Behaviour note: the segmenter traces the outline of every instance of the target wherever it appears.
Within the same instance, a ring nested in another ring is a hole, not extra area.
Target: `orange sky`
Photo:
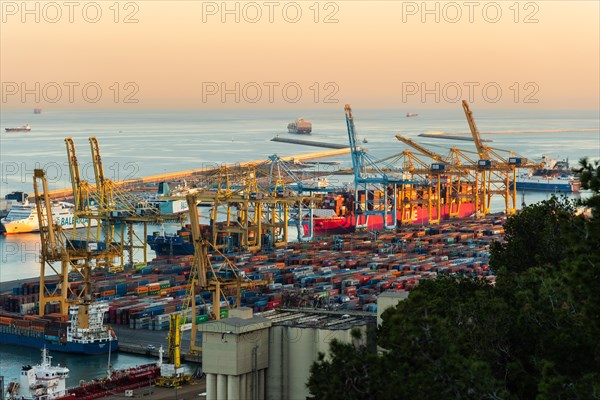
[[[79,2],[69,23],[69,8],[59,0],[60,20],[49,2],[30,2],[31,14],[24,13],[22,2],[2,1],[0,72],[3,108],[34,107],[37,94],[41,107],[130,108],[337,108],[347,102],[360,107],[453,108],[473,90],[471,102],[480,108],[570,108],[599,109],[600,82],[599,1],[553,1],[519,2],[515,8],[513,1],[477,2],[469,22],[469,9],[464,2],[427,2],[432,14],[423,14],[423,2],[363,1],[318,2],[318,16],[314,1],[273,2],[272,23],[266,2],[226,2],[232,14],[222,14],[222,2],[178,1],[152,1],[120,2],[117,17],[113,1]],[[96,18],[96,7],[103,13],[95,24],[87,21]],[[298,22],[292,23],[297,8],[302,12]],[[124,23],[127,14],[139,22]],[[323,23],[327,15],[338,22]],[[224,87],[231,91],[222,98]],[[502,13],[493,24],[498,9]],[[69,100],[69,84],[74,90]],[[30,90],[22,99],[24,87]],[[87,96],[81,89],[87,84]]]

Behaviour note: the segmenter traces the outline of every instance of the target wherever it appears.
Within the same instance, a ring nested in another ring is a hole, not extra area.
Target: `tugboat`
[[[312,123],[309,121],[302,118],[298,118],[297,120],[288,124],[288,131],[289,133],[300,134],[310,134],[312,130]]]
[[[28,124],[23,125],[23,126],[15,128],[5,128],[5,131],[8,132],[30,132],[31,130],[30,125]]]

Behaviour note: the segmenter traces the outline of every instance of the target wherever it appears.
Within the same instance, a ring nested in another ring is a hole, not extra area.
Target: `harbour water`
[[[107,178],[117,180],[202,167],[208,165],[260,159],[276,154],[281,156],[312,152],[317,148],[269,141],[276,135],[287,135],[287,123],[301,115],[313,122],[313,132],[309,140],[333,143],[347,143],[347,135],[343,109],[341,104],[339,109],[288,111],[280,110],[156,111],[70,111],[45,109],[43,114],[33,115],[30,110],[4,110],[0,112],[1,130],[0,138],[1,162],[0,197],[16,189],[31,193],[33,168],[46,168],[51,189],[69,188],[64,137],[74,137],[83,178],[93,182],[93,171],[87,137],[96,136],[100,143]],[[479,131],[546,130],[566,130],[561,132],[486,135],[491,147],[512,150],[533,160],[546,154],[553,158],[568,159],[574,167],[580,157],[600,158],[600,135],[598,131],[577,132],[582,129],[598,128],[600,124],[597,111],[537,111],[479,110],[473,108]],[[399,110],[354,110],[358,138],[368,138],[368,143],[363,145],[376,159],[399,153],[406,148],[393,137],[399,133],[443,154],[452,146],[475,151],[472,142],[418,137],[419,133],[429,131],[468,132],[468,126],[461,107],[451,110],[412,110],[420,115],[409,119]],[[38,256],[40,245],[37,233],[0,237],[0,282],[37,277],[39,269]],[[87,357],[59,354],[53,354],[55,361],[72,369],[68,386],[76,385],[80,379],[90,379],[106,375],[107,356]],[[18,375],[21,365],[38,363],[40,357],[38,350],[0,346],[0,374],[8,381]],[[149,358],[120,354],[113,356],[113,367],[121,368],[147,362]],[[22,125],[27,122],[33,127],[30,133],[4,133],[5,127]],[[549,193],[525,193],[526,204],[549,198]],[[350,156],[337,158],[345,166],[350,166]],[[502,202],[495,202],[493,212],[503,209]],[[333,167],[321,164],[320,170]],[[165,227],[168,232],[177,227]],[[519,194],[518,205],[523,200]]]
[[[55,352],[50,354],[53,358],[51,364],[56,365],[66,366],[70,371],[66,386],[70,387],[79,385],[80,380],[89,380],[97,378],[103,378],[107,376],[108,360],[108,355],[86,356],[80,356]],[[6,386],[11,380],[18,379],[22,365],[33,365],[38,364],[41,360],[41,351],[31,348],[0,345],[0,376],[4,376]],[[111,364],[115,369],[119,369],[131,367],[152,362],[156,362],[156,358],[121,353],[119,354],[111,354]]]

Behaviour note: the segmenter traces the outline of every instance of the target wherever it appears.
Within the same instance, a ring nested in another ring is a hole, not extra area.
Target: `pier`
[[[333,143],[328,143],[313,141],[289,138],[277,136],[273,138],[272,137],[271,141],[287,143],[303,145],[318,147],[326,148],[339,149],[348,149],[349,152],[349,147],[346,145],[337,144]]]

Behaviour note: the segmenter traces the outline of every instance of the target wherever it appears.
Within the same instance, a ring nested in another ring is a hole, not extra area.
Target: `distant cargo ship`
[[[409,112],[406,115],[406,117],[415,117],[419,115],[420,114]]]
[[[312,123],[309,121],[305,120],[302,118],[298,118],[297,120],[288,124],[288,131],[289,133],[300,134],[310,134],[312,131]]]
[[[104,314],[109,310],[108,302],[95,302],[87,305],[77,305],[69,307],[69,315],[61,314],[49,314],[42,317],[30,315],[23,316],[15,314],[4,313],[0,314],[0,343],[10,345],[30,347],[39,349],[45,347],[50,350],[69,353],[86,354],[90,355],[107,353],[118,349],[118,341],[114,331],[103,323]],[[80,317],[86,319],[88,323],[79,325],[80,312],[84,314]]]
[[[42,113],[42,109],[40,108],[34,108],[33,112],[35,113],[33,114],[40,114]]]
[[[39,223],[35,204],[24,203],[26,204],[13,204],[6,217],[1,219],[0,231],[6,234],[27,233],[39,231]],[[76,219],[74,215],[75,207],[72,203],[60,202],[52,205],[52,215],[54,223],[62,226],[63,229],[73,229]],[[88,220],[77,220],[77,227],[87,226]],[[97,220],[93,219],[89,222],[92,226],[97,226]]]
[[[5,128],[5,131],[8,132],[30,132],[31,130],[31,128],[29,124],[28,124],[23,125],[23,126],[15,128]]]

